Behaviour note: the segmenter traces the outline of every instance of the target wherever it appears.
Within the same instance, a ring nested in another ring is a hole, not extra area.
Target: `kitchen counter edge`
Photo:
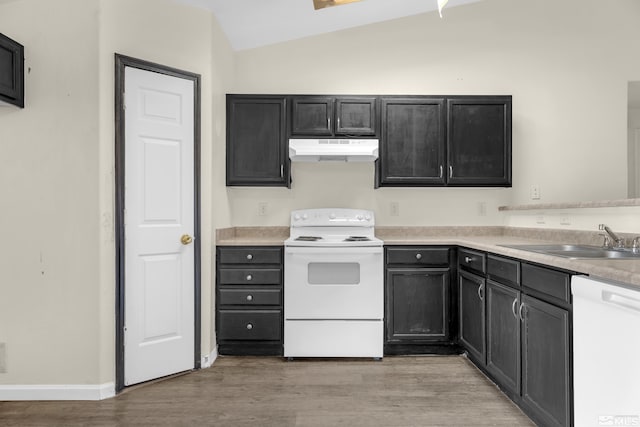
[[[421,246],[426,245],[448,245],[465,247],[513,258],[589,275],[591,277],[640,289],[640,260],[580,259],[571,259],[536,253],[500,246],[501,245],[529,244],[535,243],[539,244],[547,242],[539,240],[519,237],[500,235],[466,236],[435,236],[431,237],[423,236],[410,237],[409,236],[378,236],[383,240],[385,245]],[[288,236],[278,235],[264,235],[222,236],[216,242],[216,246],[282,246]]]

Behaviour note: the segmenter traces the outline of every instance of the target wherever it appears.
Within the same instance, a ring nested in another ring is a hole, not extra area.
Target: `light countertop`
[[[377,237],[383,240],[385,245],[450,245],[461,246],[542,264],[549,266],[585,274],[597,279],[631,285],[640,289],[640,259],[571,259],[499,246],[502,245],[558,243],[558,240],[549,238],[548,234],[536,233],[535,229],[530,232],[519,230],[515,233],[504,227],[455,227],[432,229],[421,227],[386,227],[376,231]],[[248,227],[231,231],[218,231],[217,246],[281,246],[288,237],[288,227]],[[588,243],[586,242],[564,241],[563,243]]]

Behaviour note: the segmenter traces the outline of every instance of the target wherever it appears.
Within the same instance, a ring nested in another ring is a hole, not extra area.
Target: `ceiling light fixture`
[[[361,0],[313,0],[314,8],[316,10],[328,7],[342,5],[359,1]]]
[[[439,14],[441,19],[443,17],[442,15],[442,11],[446,4],[447,4],[448,0],[437,0]]]

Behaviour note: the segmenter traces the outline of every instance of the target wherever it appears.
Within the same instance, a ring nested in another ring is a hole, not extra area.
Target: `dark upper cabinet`
[[[390,96],[381,98],[381,146],[376,179],[376,186],[511,186],[511,96],[481,96],[405,97]]]
[[[489,97],[457,97],[447,100],[447,124],[448,174],[447,181],[448,185],[471,186],[511,186],[511,96],[491,96]]]
[[[286,98],[277,96],[259,96],[227,95],[227,141],[226,186],[289,186],[289,164],[287,154],[286,117]]]
[[[382,129],[380,141],[380,155],[378,163],[378,185],[383,186],[412,186],[441,185],[445,183],[444,175],[445,147],[445,103],[444,98],[383,98],[381,100],[381,123]]]
[[[376,136],[376,97],[334,97],[312,96],[291,97],[291,135],[297,137],[303,137],[324,136],[328,137],[337,136]]]
[[[24,47],[20,44],[0,33],[0,104],[5,103],[12,104],[22,108],[24,107]]]

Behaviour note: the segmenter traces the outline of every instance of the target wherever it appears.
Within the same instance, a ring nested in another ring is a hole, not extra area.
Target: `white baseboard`
[[[115,396],[115,386],[113,382],[95,385],[0,385],[0,401],[42,400],[101,400],[113,397]]]
[[[207,355],[203,356],[201,360],[201,369],[205,369],[208,368],[213,365],[213,364],[217,358],[218,354],[217,345],[209,355]]]

